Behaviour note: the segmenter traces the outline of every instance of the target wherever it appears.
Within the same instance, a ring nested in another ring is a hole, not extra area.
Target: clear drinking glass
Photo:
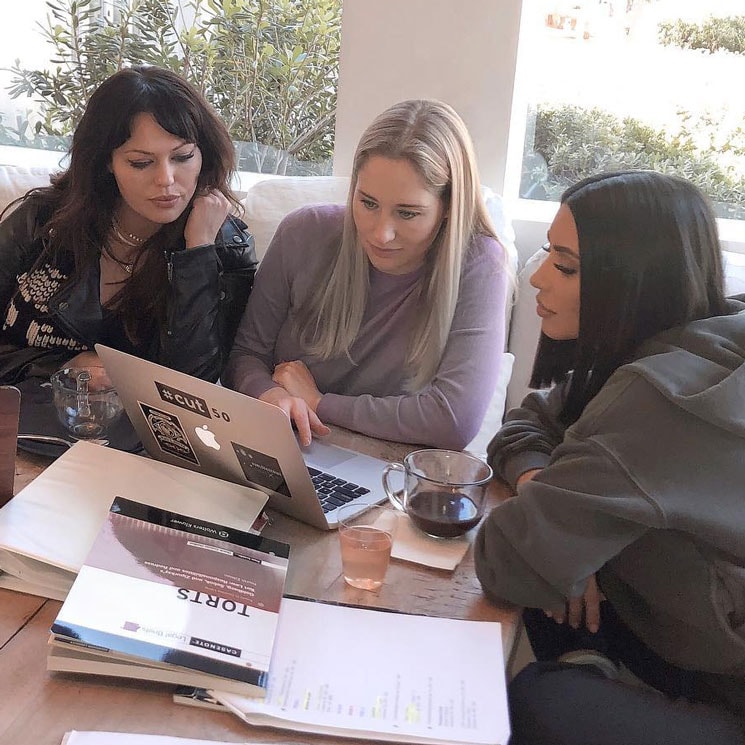
[[[338,528],[344,580],[350,585],[358,589],[377,590],[382,584],[386,574],[390,559],[397,518],[395,512],[385,505],[364,505],[364,512],[360,513],[361,505],[358,503],[341,506],[338,511]]]
[[[104,436],[109,426],[122,414],[123,408],[115,389],[100,368],[66,368],[53,374],[50,379],[52,385],[54,405],[60,422],[77,439],[95,439]]]
[[[403,463],[389,463],[384,469],[382,478],[384,489],[392,505],[407,514],[414,525],[429,535],[441,538],[458,537],[477,525],[483,515],[486,487],[492,476],[492,470],[489,465],[477,457],[465,452],[436,449],[413,451],[403,459]],[[404,487],[400,490],[393,490],[389,483],[389,474],[394,471],[402,472],[404,476]]]

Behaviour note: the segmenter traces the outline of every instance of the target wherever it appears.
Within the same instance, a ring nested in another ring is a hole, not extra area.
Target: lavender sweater
[[[428,385],[413,394],[405,392],[405,360],[411,326],[417,310],[422,269],[403,275],[389,275],[370,267],[368,300],[360,330],[350,350],[354,364],[346,356],[322,362],[304,351],[293,330],[292,317],[330,265],[341,237],[345,207],[338,205],[319,205],[297,209],[282,221],[257,272],[254,286],[222,379],[226,385],[256,398],[275,385],[271,378],[273,367],[283,361],[302,360],[311,372],[323,396],[316,411],[321,420],[379,438],[454,449],[463,449],[478,431],[495,387],[504,344],[506,276],[502,249],[496,240],[481,236],[474,238],[465,255],[456,312],[437,374]]]

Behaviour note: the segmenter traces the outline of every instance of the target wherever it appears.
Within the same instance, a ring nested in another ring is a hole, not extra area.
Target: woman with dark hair
[[[714,215],[706,198],[686,180],[651,172],[621,172],[592,177],[567,190],[548,233],[547,257],[532,277],[543,332],[534,368],[534,383],[555,386],[531,394],[513,411],[490,444],[489,457],[495,472],[515,487],[518,494],[490,512],[476,539],[476,570],[487,596],[525,606],[524,624],[538,662],[528,666],[509,685],[514,744],[743,743],[745,737],[745,302],[724,298],[722,260]],[[621,662],[649,688],[616,681]]]
[[[4,309],[0,339],[0,382],[13,383],[30,376],[46,376],[62,366],[100,366],[92,345],[100,342],[209,380],[217,380],[252,284],[256,264],[252,240],[244,223],[229,213],[240,207],[228,184],[234,168],[234,150],[228,131],[200,94],[177,74],[157,67],[132,67],[113,74],[93,93],[73,137],[67,170],[52,177],[50,186],[33,190],[12,205],[16,207],[0,224],[0,307]]]

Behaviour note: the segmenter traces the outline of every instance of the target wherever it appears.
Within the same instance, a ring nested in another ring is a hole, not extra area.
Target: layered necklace
[[[130,248],[140,248],[144,243],[146,239],[131,233],[123,231],[115,218],[113,218],[111,228],[113,236],[117,242]],[[113,252],[108,242],[104,246],[104,252],[107,257],[123,268],[127,274],[132,274],[133,268],[135,261],[127,262],[117,257]]]

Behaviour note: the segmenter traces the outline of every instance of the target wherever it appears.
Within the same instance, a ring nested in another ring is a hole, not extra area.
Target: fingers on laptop
[[[326,435],[330,432],[329,428],[324,424],[302,398],[292,396],[278,386],[266,392],[260,398],[281,408],[294,424],[297,430],[300,443],[304,446],[310,445],[313,433],[320,436]]]

